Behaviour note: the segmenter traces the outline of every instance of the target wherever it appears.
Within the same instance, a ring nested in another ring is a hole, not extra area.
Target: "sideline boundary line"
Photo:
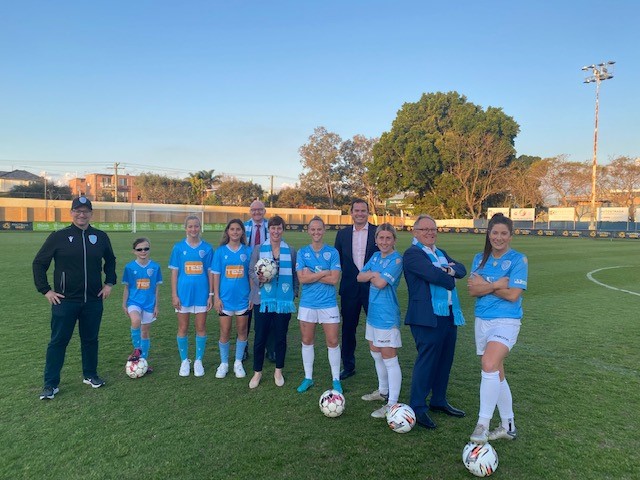
[[[610,269],[623,268],[627,267],[628,268],[632,266],[626,266],[620,265],[622,266],[605,267],[591,271],[591,272],[587,273],[586,277],[591,281],[597,284],[606,288],[638,296],[640,296],[640,293],[631,291],[624,289],[622,289],[608,285],[598,281],[594,277],[593,279],[593,274],[597,273],[597,272]]]

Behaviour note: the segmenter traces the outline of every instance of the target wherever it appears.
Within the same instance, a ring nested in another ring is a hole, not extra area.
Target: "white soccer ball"
[[[277,270],[277,265],[275,261],[271,259],[267,258],[259,258],[254,267],[256,274],[262,273],[263,278],[268,282],[274,277],[276,276]]]
[[[396,403],[389,408],[386,417],[389,426],[395,433],[406,433],[412,430],[416,423],[416,417],[415,413],[411,407],[402,403]]]
[[[320,409],[325,416],[332,418],[338,417],[344,412],[346,403],[345,397],[341,393],[336,390],[326,390],[321,396],[319,400],[319,405]]]
[[[146,374],[148,368],[148,364],[145,358],[140,358],[136,360],[127,361],[125,367],[125,371],[127,375],[131,378],[139,378]]]
[[[495,450],[489,443],[479,444],[470,441],[464,448],[462,454],[462,459],[465,466],[472,474],[478,477],[486,477],[491,475],[496,471],[499,462],[497,453]]]

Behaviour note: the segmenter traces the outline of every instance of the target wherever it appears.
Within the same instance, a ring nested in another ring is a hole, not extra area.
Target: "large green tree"
[[[44,182],[35,182],[28,185],[15,185],[9,192],[7,196],[17,198],[44,198],[45,192],[46,192],[46,199],[71,199],[72,193],[69,186],[59,186],[48,182],[45,187]]]
[[[222,181],[216,191],[216,204],[228,206],[239,206],[248,205],[257,198],[262,198],[264,194],[263,188],[259,185],[250,181],[243,181],[235,179],[227,179]]]
[[[214,188],[221,183],[222,175],[215,175],[215,170],[211,169],[212,170],[203,170],[193,173],[189,172],[189,176],[186,180],[190,183],[190,203],[197,204],[203,204],[207,203],[207,198]]]
[[[328,131],[323,127],[317,127],[306,143],[299,150],[303,172],[300,176],[300,184],[302,189],[308,192],[324,192],[328,200],[329,208],[333,208],[335,199],[340,192],[342,180],[340,166],[340,145],[342,141],[340,135]]]
[[[373,161],[369,170],[382,198],[388,198],[399,193],[410,193],[417,212],[426,211],[437,214],[477,216],[502,182],[501,171],[507,168],[515,156],[514,141],[520,128],[513,118],[505,114],[500,108],[490,107],[486,109],[467,101],[466,97],[456,92],[424,94],[418,102],[404,104],[399,111],[390,131],[383,134],[373,150]]]
[[[373,148],[379,139],[375,138],[368,138],[362,135],[356,135],[351,139],[345,140],[340,146],[340,158],[339,171],[343,184],[342,189],[344,193],[350,197],[355,197],[367,200],[372,213],[376,214],[376,205],[379,204],[379,200],[376,187],[368,173],[369,167],[373,161]]]
[[[188,181],[173,178],[148,172],[137,176],[135,182],[140,192],[143,201],[151,203],[172,204],[184,204],[188,203],[190,192],[190,185]]]

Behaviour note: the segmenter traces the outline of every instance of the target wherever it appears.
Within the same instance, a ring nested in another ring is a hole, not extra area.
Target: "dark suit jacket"
[[[405,251],[403,258],[403,269],[408,289],[409,302],[404,324],[434,327],[438,324],[433,310],[430,283],[451,290],[455,287],[454,277],[446,273],[442,269],[435,267],[420,247],[413,245]],[[455,278],[463,278],[466,274],[466,268],[449,257],[444,250],[440,249],[449,262],[456,262],[452,267],[455,272]]]
[[[341,296],[345,294],[349,295],[349,291],[353,295],[358,288],[362,285],[368,289],[369,283],[363,284],[359,284],[356,279],[359,271],[353,260],[352,242],[353,234],[353,226],[351,225],[338,231],[335,240],[335,247],[339,253],[342,272],[341,280],[339,290]],[[365,265],[373,254],[379,250],[375,243],[375,238],[376,226],[370,223],[368,223],[368,235],[364,263]]]

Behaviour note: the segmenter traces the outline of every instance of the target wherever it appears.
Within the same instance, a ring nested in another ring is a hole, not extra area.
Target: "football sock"
[[[198,360],[202,361],[205,352],[207,336],[200,336],[196,335],[196,355],[195,359]]]
[[[402,379],[401,371],[397,355],[389,359],[382,359],[386,368],[388,376],[389,394],[387,405],[392,405],[398,402]]]
[[[506,378],[500,382],[500,392],[498,397],[497,404],[503,427],[509,431],[514,429],[515,427],[513,420],[514,415],[513,410],[513,403],[511,391]]]
[[[141,347],[142,357],[146,359],[147,357],[148,359],[148,354],[150,347],[150,339],[148,338],[143,338],[140,343]]]
[[[226,343],[218,342],[220,354],[221,362],[222,363],[229,363],[229,347],[230,345],[228,341]]]
[[[491,372],[482,371],[482,377],[480,387],[480,401],[479,418],[478,423],[483,425],[488,428],[491,419],[495,410],[500,392],[500,384],[499,371]]]
[[[135,329],[132,327],[130,331],[131,333],[131,338],[132,344],[134,349],[138,349],[140,348],[141,338],[141,329],[139,328]]]
[[[339,346],[333,347],[335,348],[328,347],[328,358],[332,376],[332,380],[339,380],[340,372],[341,350]]]
[[[182,337],[178,336],[177,338],[177,342],[181,360],[182,361],[186,360],[188,357],[188,337]]]
[[[371,356],[373,357],[378,378],[379,382],[378,391],[382,394],[388,394],[389,390],[389,381],[388,376],[387,369],[382,358],[382,354],[379,352],[370,351]]]
[[[314,348],[314,344],[308,345],[302,343],[301,351],[302,353],[303,366],[306,379],[313,379],[313,370],[315,354]]]
[[[236,343],[235,361],[242,361],[244,354],[244,352],[246,349],[248,341],[247,340],[241,341],[243,340],[237,340]]]

